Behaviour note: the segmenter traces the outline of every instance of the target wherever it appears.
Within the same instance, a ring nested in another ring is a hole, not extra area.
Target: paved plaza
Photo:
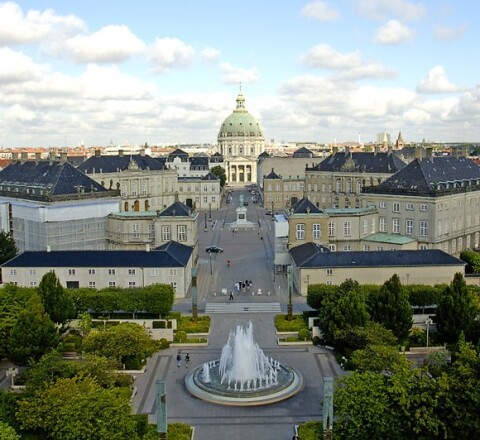
[[[135,412],[149,414],[151,422],[155,422],[155,381],[160,380],[165,381],[167,396],[167,416],[169,422],[183,422],[195,427],[195,440],[227,439],[232,440],[254,439],[275,440],[292,439],[294,425],[310,420],[322,420],[321,399],[323,395],[323,378],[327,376],[337,377],[343,372],[328,349],[311,345],[295,346],[278,346],[274,323],[274,317],[278,309],[285,313],[288,300],[286,276],[273,273],[273,220],[264,214],[265,210],[258,205],[250,203],[246,218],[256,224],[256,229],[234,232],[229,229],[229,223],[235,221],[240,191],[235,191],[231,204],[211,213],[200,214],[199,223],[198,300],[199,313],[204,313],[212,304],[225,305],[211,315],[211,328],[207,347],[173,347],[156,354],[150,359],[145,373],[137,377],[135,384],[137,391],[133,404]],[[230,332],[239,324],[246,324],[252,320],[255,340],[266,354],[286,365],[293,367],[303,375],[305,384],[300,393],[282,402],[258,407],[239,407],[221,406],[203,401],[190,395],[185,388],[184,379],[189,370],[208,361],[219,359]],[[176,303],[174,309],[186,313],[191,312],[191,296]],[[192,356],[188,370],[183,363],[180,369],[175,362],[178,352],[184,357],[187,352]],[[304,298],[293,297],[294,313],[308,309]],[[251,279],[254,287],[239,292],[235,291],[235,282]],[[204,249],[210,245],[218,245],[224,249],[223,253],[207,255]],[[229,301],[228,296],[222,295],[222,289],[234,292],[235,301]],[[244,191],[245,200],[250,200],[248,194]],[[257,295],[259,288],[263,295]],[[259,311],[260,304],[265,311]]]

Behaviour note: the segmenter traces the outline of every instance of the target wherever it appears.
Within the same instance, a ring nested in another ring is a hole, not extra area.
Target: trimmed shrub
[[[177,331],[175,336],[175,340],[177,340],[181,342],[185,341],[187,338],[187,333],[184,331]]]
[[[308,339],[310,339],[310,332],[309,330],[304,328],[305,329],[301,329],[298,333],[298,338],[303,340],[306,341]]]
[[[316,421],[309,421],[298,426],[298,435],[301,440],[323,440],[323,426],[322,422]]]

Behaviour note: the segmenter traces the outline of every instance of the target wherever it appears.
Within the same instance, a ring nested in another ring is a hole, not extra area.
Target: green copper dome
[[[246,110],[244,104],[245,100],[241,90],[236,99],[237,106],[233,113],[226,118],[222,124],[218,136],[218,140],[230,137],[263,137],[263,133],[259,122]]]

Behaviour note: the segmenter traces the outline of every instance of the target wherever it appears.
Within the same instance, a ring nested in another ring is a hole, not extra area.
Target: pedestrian
[[[293,437],[292,436],[292,440],[300,440],[299,436],[297,436],[299,435],[295,433]]]
[[[190,356],[188,352],[185,357],[185,366],[187,369],[190,361]]]
[[[176,358],[177,362],[177,367],[180,367],[181,365],[181,363],[182,357],[180,353],[178,353]]]
[[[233,301],[234,300],[234,296],[232,291],[230,291],[230,293],[229,300]]]

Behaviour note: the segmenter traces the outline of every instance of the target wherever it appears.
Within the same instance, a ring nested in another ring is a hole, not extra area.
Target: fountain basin
[[[188,391],[196,397],[208,402],[228,406],[257,406],[275,403],[289,398],[301,391],[304,384],[302,375],[292,368],[281,364],[278,365],[278,384],[260,385],[255,388],[235,389],[235,387],[218,383],[220,359],[209,363],[212,382],[206,383],[202,380],[203,365],[197,367],[185,377],[185,385]]]

